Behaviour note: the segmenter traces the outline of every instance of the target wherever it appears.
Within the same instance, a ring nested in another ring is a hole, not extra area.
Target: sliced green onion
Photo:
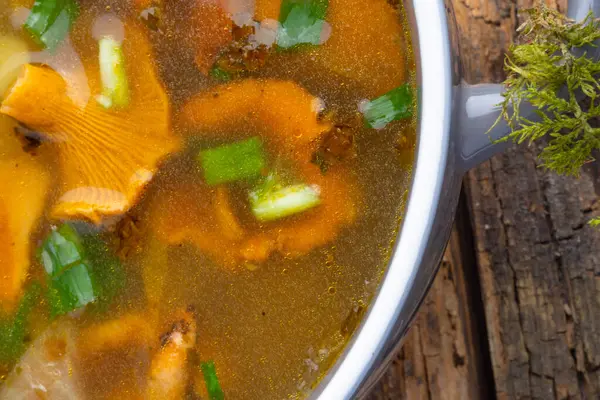
[[[90,267],[84,263],[78,263],[67,270],[61,275],[50,280],[48,297],[50,306],[51,316],[55,317],[83,307],[86,305],[95,301],[96,297],[94,286],[90,272]]]
[[[320,188],[315,185],[310,185],[300,184],[282,187],[276,183],[276,179],[270,175],[266,180],[263,186],[249,194],[251,209],[256,218],[261,221],[270,221],[279,219],[301,213],[317,206],[321,203],[320,194]]]
[[[201,363],[201,368],[204,378],[206,385],[207,390],[210,400],[223,400],[225,396],[218,379],[214,362],[212,360],[207,362]]]
[[[48,298],[52,318],[83,307],[91,303],[99,303],[102,307],[106,306],[124,284],[124,273],[120,264],[116,258],[110,254],[102,241],[93,236],[80,237],[72,226],[65,224],[49,233],[38,252],[39,258],[48,275]]]
[[[24,343],[28,320],[31,313],[36,304],[41,292],[41,285],[36,282],[27,288],[13,317],[5,317],[0,320],[0,360],[4,362],[8,362],[16,360],[25,351],[25,343]]]
[[[79,14],[79,7],[76,0],[36,0],[30,13],[24,24],[24,28],[39,45],[50,50],[55,50],[68,34],[74,21],[76,20]]]
[[[88,265],[85,258],[85,254],[81,239],[77,232],[69,224],[64,224],[60,227],[52,231],[44,241],[39,251],[39,257],[49,277],[49,286],[48,296],[51,314],[53,317],[64,314],[82,307],[96,299]]]
[[[359,107],[363,115],[367,126],[376,129],[382,129],[388,124],[393,121],[411,117],[412,113],[413,96],[411,87],[407,84],[405,84],[371,101],[366,102]]]
[[[60,275],[65,269],[74,264],[83,261],[84,257],[84,253],[80,238],[76,231],[69,224],[63,224],[61,227],[51,232],[42,245],[39,252],[39,257],[48,275],[54,277]]]
[[[302,44],[310,44],[317,45],[321,44],[322,38],[322,33],[325,22],[325,17],[328,7],[328,0],[282,0],[279,19],[280,25],[277,35],[277,45],[282,48],[290,48]]]
[[[203,169],[206,182],[210,185],[214,185],[259,177],[266,164],[265,157],[261,140],[257,136],[243,141],[206,150],[200,152],[198,159]]]
[[[125,60],[121,44],[111,37],[107,36],[99,40],[99,50],[100,72],[103,90],[102,94],[96,98],[98,103],[107,109],[115,107],[120,108],[124,108],[129,104],[130,98],[129,87],[125,65]]]

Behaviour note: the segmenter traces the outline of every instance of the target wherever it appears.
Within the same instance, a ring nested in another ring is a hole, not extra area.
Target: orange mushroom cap
[[[249,127],[243,131],[254,132],[264,132],[265,138],[289,151],[296,152],[300,149],[312,144],[325,132],[331,129],[331,124],[319,121],[318,115],[322,107],[322,101],[294,82],[273,79],[265,80],[247,79],[245,80],[219,86],[192,98],[183,108],[181,119],[184,126],[195,133],[202,129],[202,135],[222,136],[241,133],[239,126]]]
[[[331,35],[325,44],[319,47],[316,59],[329,69],[340,75],[360,82],[369,92],[370,97],[377,97],[399,86],[405,82],[405,55],[406,49],[402,46],[404,34],[399,13],[387,0],[347,0],[342,2],[338,1],[330,1],[326,18],[332,29]]]
[[[142,30],[134,23],[125,24],[125,36],[122,44],[130,90],[130,104],[126,109],[104,109],[92,96],[84,107],[77,106],[68,95],[68,83],[56,71],[40,66],[26,65],[16,83],[7,95],[1,107],[0,112],[11,116],[45,136],[58,150],[62,170],[60,196],[52,211],[52,217],[64,219],[85,219],[99,224],[104,217],[119,215],[127,211],[137,200],[143,188],[153,176],[161,159],[178,148],[181,142],[170,132],[169,116],[170,112],[169,101],[158,78],[151,58],[152,50]],[[92,94],[102,93],[98,57],[98,43],[85,32],[73,36],[81,39],[73,45],[82,59],[86,75]],[[76,25],[75,29],[85,29]]]
[[[23,151],[22,145],[13,132],[16,124],[6,116],[0,116],[0,189],[0,255],[0,306],[7,311],[13,308],[20,296],[27,274],[30,263],[31,243],[31,234],[44,210],[45,201],[50,182],[50,176],[45,167],[33,156]]]
[[[402,46],[404,35],[399,12],[385,0],[347,0],[329,2],[326,18],[332,29],[331,35],[325,43],[314,50],[315,60],[334,73],[355,80],[363,85],[371,97],[377,97],[405,83],[405,57],[406,49]],[[279,19],[281,0],[255,0],[255,18],[259,21],[266,19]]]
[[[268,223],[241,223],[232,208],[225,188],[210,188],[197,177],[186,183],[179,182],[176,187],[154,200],[150,213],[151,228],[164,240],[171,244],[191,242],[213,259],[229,266],[244,262],[255,263],[263,262],[275,252],[292,257],[303,255],[334,240],[341,230],[355,221],[358,195],[354,179],[347,169],[340,166],[332,167],[325,176],[311,161],[312,154],[321,135],[333,128],[329,123],[319,121],[318,112],[321,106],[320,100],[295,83],[276,80],[254,80],[250,79],[222,86],[196,96],[184,106],[181,117],[182,125],[197,135],[227,137],[233,140],[246,136],[260,134],[268,149],[282,158],[282,162],[291,163],[291,169],[305,183],[318,185],[321,193],[321,205],[296,216]]]
[[[219,2],[215,0],[210,1],[200,0],[195,0],[190,17],[189,25],[191,29],[190,33],[187,37],[196,54],[195,59],[197,66],[203,74],[208,74],[220,50],[232,40],[232,30],[233,24],[231,18]]]

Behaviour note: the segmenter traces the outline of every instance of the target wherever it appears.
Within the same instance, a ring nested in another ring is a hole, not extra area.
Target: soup
[[[263,399],[304,398],[333,364],[357,327],[386,267],[399,224],[409,180],[415,137],[412,62],[401,4],[390,0],[36,0],[0,0],[0,269],[0,342],[1,398],[94,399]]]

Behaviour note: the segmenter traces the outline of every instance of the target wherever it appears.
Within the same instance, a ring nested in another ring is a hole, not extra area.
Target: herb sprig
[[[600,147],[600,129],[590,124],[591,120],[600,116],[600,62],[585,51],[585,46],[594,46],[593,42],[600,38],[600,20],[595,19],[591,12],[582,22],[576,22],[542,4],[538,7],[527,11],[529,19],[518,29],[521,41],[511,47],[504,66],[508,76],[505,82],[506,89],[503,102],[498,105],[502,107],[502,112],[495,125],[503,119],[507,121],[512,131],[503,141],[511,139],[518,143],[532,142],[544,137],[548,137],[548,143],[539,155],[543,166],[560,174],[577,175],[584,164],[592,160],[592,152]],[[531,103],[539,117],[539,121],[533,121],[520,114],[519,109],[523,102]]]

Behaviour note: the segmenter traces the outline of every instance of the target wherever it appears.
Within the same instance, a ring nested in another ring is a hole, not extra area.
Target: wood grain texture
[[[470,172],[466,179],[477,255],[497,399],[600,399],[600,240],[600,231],[585,224],[590,217],[598,215],[598,172],[596,165],[590,165],[580,178],[565,178],[541,169],[537,158],[540,150],[537,146],[513,148]],[[497,81],[502,78],[500,55],[513,38],[515,28],[519,23],[518,10],[531,6],[532,1],[519,1],[515,4],[503,1],[457,1],[456,7],[463,43],[463,54],[469,54],[464,77],[471,83]],[[566,1],[546,2],[562,10],[566,10]],[[484,36],[502,38],[496,42]],[[480,16],[479,21],[471,19],[470,15]]]

